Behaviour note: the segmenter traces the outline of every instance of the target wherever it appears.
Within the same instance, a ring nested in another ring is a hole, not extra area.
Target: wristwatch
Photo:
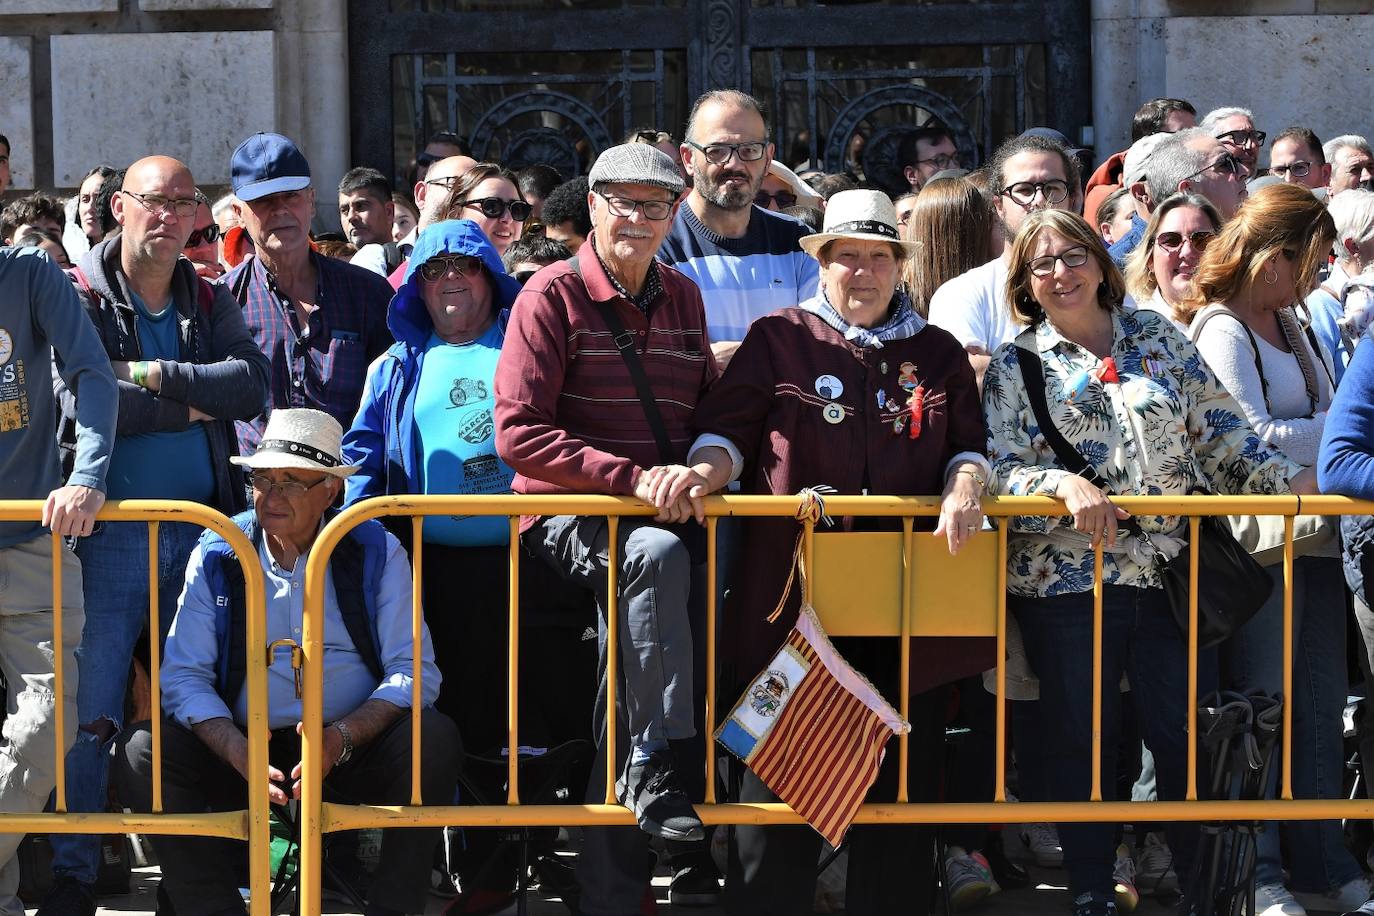
[[[344,764],[350,760],[354,749],[350,731],[342,720],[334,720],[331,724],[340,734],[343,742],[343,747],[338,757],[333,766],[338,766]]]

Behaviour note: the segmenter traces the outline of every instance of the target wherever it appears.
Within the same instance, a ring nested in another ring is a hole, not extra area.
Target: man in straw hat
[[[410,566],[400,542],[373,520],[353,528],[332,555],[325,604],[324,778],[327,789],[358,803],[407,804],[410,797],[412,654]],[[231,810],[245,806],[247,769],[244,582],[239,562],[224,539],[207,531],[191,556],[181,603],[167,641],[161,679],[163,694],[163,789],[165,811]],[[267,641],[301,639],[306,558],[352,467],[341,465],[341,427],[330,415],[311,409],[280,409],[273,412],[254,456],[230,459],[249,470],[254,507],[234,520],[257,547],[266,585]],[[230,841],[216,838],[153,837],[167,898],[181,914],[244,913]],[[368,916],[424,912],[437,829],[385,830],[381,860],[369,892]],[[299,733],[304,714],[291,652],[276,652],[268,673],[269,767],[266,774],[272,803],[283,804],[300,793]],[[445,805],[453,799],[461,751],[456,725],[431,707],[441,685],[429,635],[422,622],[422,801]],[[149,723],[141,723],[120,743],[115,766],[122,797],[138,810],[151,810],[152,743]]]
[[[701,516],[701,477],[684,465],[695,404],[719,372],[706,335],[703,305],[696,285],[654,258],[670,224],[684,181],[671,159],[651,145],[627,144],[604,151],[589,174],[592,235],[574,260],[546,268],[530,280],[517,300],[495,376],[497,452],[516,472],[513,490],[526,493],[604,493],[638,497],[660,508],[657,518],[626,517],[619,524],[620,699],[628,732],[615,746],[626,758],[616,794],[635,813],[642,830],[668,839],[701,840],[704,833],[683,786],[687,775],[670,744],[695,737],[693,690],[696,663],[688,599],[703,562],[700,526],[683,524]],[[579,866],[584,914],[636,913],[646,884],[647,836],[624,828],[587,828]],[[604,673],[608,530],[606,518],[569,516],[526,517],[522,524],[526,546],[565,576],[596,591],[602,626],[602,669]],[[591,797],[601,797],[605,764],[593,769]],[[602,684],[596,728],[604,740],[605,688]],[[681,497],[666,499],[668,487],[680,487]]]

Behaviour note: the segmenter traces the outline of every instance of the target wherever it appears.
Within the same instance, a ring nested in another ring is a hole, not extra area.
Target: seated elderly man
[[[401,544],[375,521],[355,527],[333,554],[325,606],[323,766],[326,792],[348,802],[407,805],[410,794],[412,655],[410,567]],[[240,563],[222,537],[208,531],[192,553],[178,612],[167,640],[161,679],[163,694],[163,798],[166,812],[233,810],[246,807],[248,741],[243,728],[247,718],[244,585]],[[308,408],[273,411],[255,456],[230,460],[250,469],[254,509],[234,518],[256,547],[266,583],[266,638],[269,642],[301,636],[306,561],[327,512],[353,468],[340,464],[341,427],[329,415]],[[244,914],[232,841],[199,837],[152,837],[163,874],[163,891],[180,916]],[[370,890],[367,916],[424,912],[437,829],[385,830],[380,864]],[[269,765],[266,777],[274,805],[299,796],[302,705],[288,652],[277,652],[268,673]],[[456,725],[431,707],[441,685],[427,629],[422,634],[422,799],[432,805],[453,800],[461,751]],[[118,750],[116,768],[122,798],[138,810],[151,809],[152,744],[146,722],[132,730]]]

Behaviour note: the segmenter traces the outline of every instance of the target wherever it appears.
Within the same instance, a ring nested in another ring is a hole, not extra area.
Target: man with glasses
[[[430,169],[441,160],[454,157],[471,157],[471,148],[466,140],[451,131],[442,130],[431,135],[425,146],[415,159],[415,179],[417,183],[425,180]]]
[[[1252,113],[1248,109],[1233,107],[1222,107],[1209,112],[1197,126],[1214,137],[1246,167],[1246,179],[1257,174],[1260,151],[1266,140],[1266,133],[1255,129]]]
[[[1210,201],[1226,221],[1233,217],[1247,195],[1245,180],[1250,173],[1244,162],[1203,127],[1173,133],[1154,150],[1150,158],[1146,183],[1150,201],[1159,202],[1179,191],[1195,191]]]
[[[1331,166],[1329,195],[1333,197],[1343,191],[1356,188],[1374,191],[1374,154],[1366,138],[1356,135],[1342,135],[1327,142],[1323,149],[1325,159]]]
[[[1014,338],[1021,329],[1013,323],[1004,299],[1012,242],[1026,216],[1035,210],[1048,208],[1074,210],[1081,178],[1078,162],[1069,149],[1053,138],[1028,132],[1003,143],[987,166],[995,211],[1007,241],[1002,255],[946,282],[933,295],[929,304],[929,321],[953,334],[963,344],[980,381],[995,348]]]
[[[184,256],[192,262],[198,275],[208,280],[215,280],[225,272],[220,260],[220,254],[218,241],[220,237],[219,227],[213,217],[211,204],[207,196],[197,188],[194,195],[198,204],[192,230],[183,249]]]
[[[799,239],[810,231],[795,219],[755,205],[774,153],[760,104],[753,97],[735,90],[713,90],[699,97],[693,107],[680,153],[681,164],[692,179],[692,187],[658,256],[698,284],[704,302],[713,349],[722,366],[727,363],[754,319],[779,308],[794,306],[815,294],[819,278],[817,263],[802,252]]]
[[[478,163],[472,157],[461,155],[448,157],[434,162],[429,168],[424,179],[417,181],[413,189],[413,195],[419,214],[416,226],[398,242],[390,243],[384,241],[362,246],[349,262],[387,278],[395,290],[401,285],[410,253],[420,232],[429,225],[444,218],[442,208],[452,187],[466,172]],[[395,266],[391,266],[393,257],[390,253],[392,246],[401,256]]]
[[[912,192],[919,192],[926,182],[938,172],[961,167],[961,159],[951,131],[933,118],[923,126],[912,131],[903,137],[898,148],[898,161]]]
[[[1321,143],[1313,131],[1304,127],[1289,127],[1276,137],[1271,147],[1269,173],[1278,177],[1286,183],[1300,184],[1312,190],[1326,188],[1330,182],[1331,169],[1325,158]]]
[[[350,803],[405,805],[411,800],[413,678],[419,661],[420,801],[430,805],[451,803],[462,754],[457,726],[432,706],[442,684],[428,628],[420,621],[418,660],[411,623],[412,581],[406,550],[378,521],[366,521],[349,532],[329,559],[324,604],[323,690],[322,777],[327,791]],[[243,569],[229,544],[216,533],[205,533],[191,555],[162,670],[162,786],[165,811],[196,813],[245,807],[248,780],[267,780],[270,803],[283,806],[300,797],[303,706],[292,651],[273,651],[267,675],[268,766],[265,772],[248,773],[246,656],[243,638],[247,612]],[[254,546],[266,587],[265,636],[270,643],[300,643],[305,572],[311,549],[353,468],[340,459],[341,426],[326,414],[310,409],[283,409],[270,418],[261,447],[253,457],[232,459],[249,470],[253,507],[233,519]],[[160,893],[178,913],[245,914],[236,859],[243,843],[210,837],[153,837],[162,873]],[[424,913],[438,828],[384,830],[380,862],[368,889],[365,916]],[[138,811],[152,810],[153,746],[149,722],[140,723],[117,748],[115,766],[121,797]]]
[[[109,499],[178,499],[204,503],[232,516],[246,506],[242,478],[228,463],[235,446],[234,421],[251,419],[260,411],[267,394],[268,362],[246,329],[243,313],[226,287],[203,280],[183,254],[198,213],[212,229],[208,206],[184,163],[156,155],[130,165],[111,207],[122,232],[96,244],[73,272],[87,314],[98,333],[119,388],[118,429],[105,478]],[[105,522],[75,545],[84,570],[85,625],[77,660],[77,740],[66,758],[67,801],[71,812],[104,812],[108,752],[124,721],[126,682],[135,646],[149,619],[148,526],[142,522]],[[62,834],[51,837],[55,883],[41,909],[48,916],[94,913],[100,843],[95,835]],[[157,528],[158,602],[163,637],[171,621],[189,556],[201,529],[190,523],[164,522]],[[78,419],[65,386],[58,386],[63,412],[58,438],[64,447],[77,441]]]
[[[385,322],[392,289],[386,280],[367,270],[313,252],[309,231],[315,200],[308,162],[293,142],[280,134],[258,132],[239,145],[231,159],[232,185],[243,227],[255,245],[252,253],[222,280],[242,306],[248,329],[271,364],[268,400],[258,416],[238,424],[239,453],[253,454],[272,408],[312,407],[330,414],[342,424],[350,424],[360,401],[368,365],[394,341]]]
[[[519,493],[602,493],[636,497],[659,508],[657,518],[625,517],[618,524],[619,637],[621,722],[629,727],[618,740],[616,797],[634,812],[641,829],[586,827],[578,869],[583,913],[636,913],[647,887],[648,834],[703,845],[704,829],[689,800],[679,756],[696,735],[695,686],[705,649],[693,636],[693,614],[704,607],[704,544],[700,522],[706,482],[699,471],[685,466],[696,403],[720,372],[710,348],[701,296],[691,280],[654,258],[671,223],[684,182],[673,161],[649,144],[626,144],[603,151],[589,174],[592,235],[573,260],[548,267],[529,281],[512,313],[495,378],[497,452],[516,473],[512,488]],[[523,519],[524,545],[572,582],[594,591],[600,614],[601,673],[606,672],[607,555],[610,532],[605,518],[564,515]],[[594,724],[598,747],[605,750],[606,692],[603,676]],[[605,760],[593,766],[588,800],[604,798]]]

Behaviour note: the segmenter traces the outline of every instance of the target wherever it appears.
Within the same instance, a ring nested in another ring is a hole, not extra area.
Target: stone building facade
[[[1005,134],[1046,122],[1104,156],[1129,144],[1130,117],[1140,101],[1158,95],[1186,97],[1202,111],[1223,104],[1246,104],[1271,134],[1293,123],[1312,127],[1320,136],[1373,131],[1374,0],[875,0],[871,3],[802,0],[457,0],[0,0],[0,131],[12,140],[13,192],[35,187],[72,189],[96,162],[122,165],[153,150],[183,158],[206,186],[227,184],[229,152],[255,130],[278,130],[300,141],[324,190],[352,164],[374,164],[400,176],[419,136],[441,125],[477,131],[491,155],[525,152],[585,157],[632,126],[650,123],[678,132],[691,94],[713,85],[741,84],[791,112],[778,143],[837,168],[854,132],[865,134],[874,163],[903,119],[936,115],[958,119],[981,159]],[[503,92],[501,57],[550,62],[552,77],[524,81],[513,71]],[[610,61],[599,71],[586,61]]]

